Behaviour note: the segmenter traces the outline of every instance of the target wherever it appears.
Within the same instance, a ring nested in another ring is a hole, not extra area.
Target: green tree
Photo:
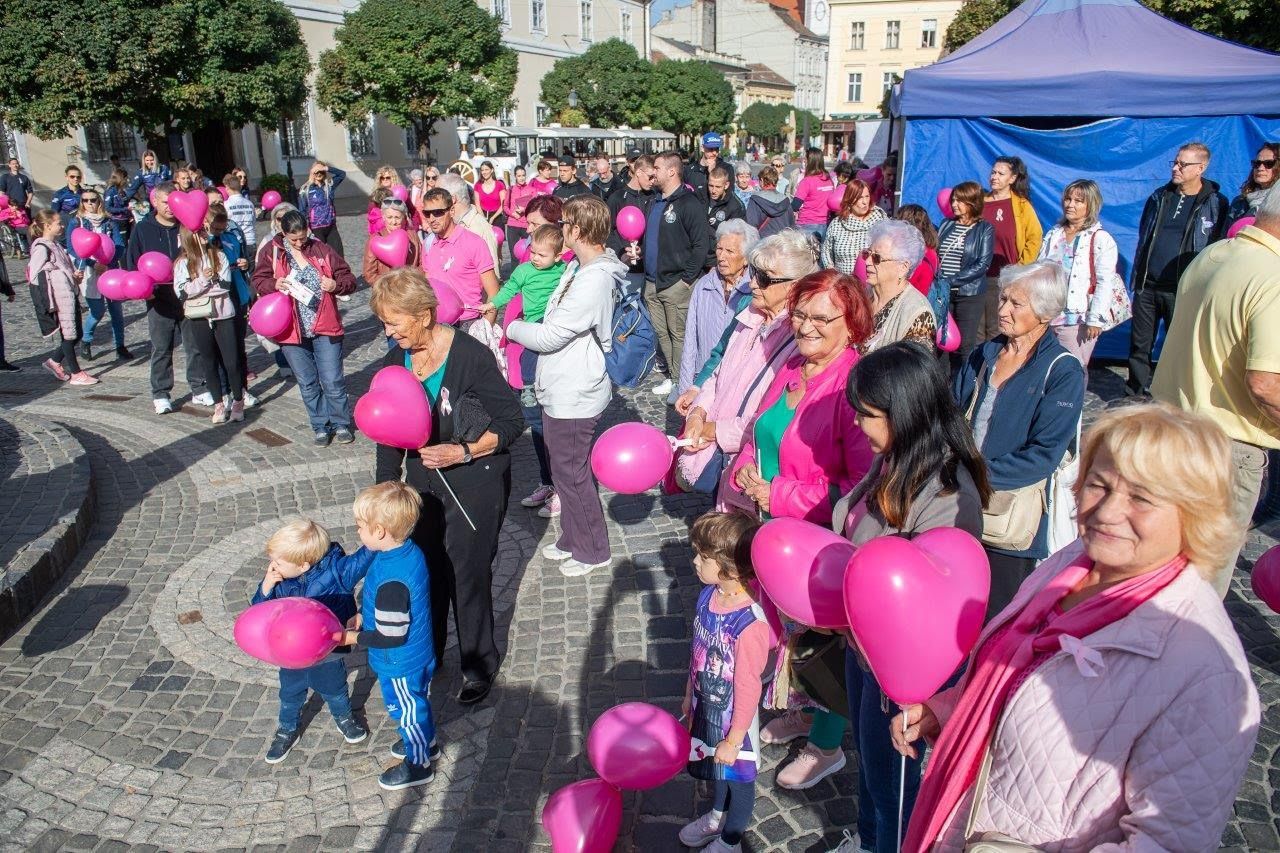
[[[493,116],[510,105],[517,74],[517,54],[502,44],[498,20],[470,0],[365,0],[356,11],[347,14],[343,25],[335,33],[336,47],[321,54],[316,82],[317,103],[337,121],[349,125],[364,122],[370,114],[381,114],[400,127],[415,127],[421,135],[437,120],[459,115],[472,117]]]
[[[665,59],[654,65],[647,102],[646,111],[650,123],[672,133],[694,135],[708,130],[728,128],[732,123],[735,111],[732,87],[722,75],[703,62],[695,60],[682,61]]]
[[[740,130],[748,135],[763,139],[769,139],[783,134],[789,110],[785,105],[779,105],[757,102],[747,107],[741,115],[739,122]]]
[[[635,126],[643,124],[645,100],[649,90],[653,65],[641,58],[633,46],[615,38],[594,45],[581,55],[558,60],[541,81],[541,101],[555,113],[568,108],[570,92],[577,91],[577,108],[586,116],[587,122],[596,127],[609,128],[624,124]]]
[[[78,126],[97,121],[119,121],[143,129],[174,125],[195,129],[215,120],[238,126],[251,122],[274,126],[281,115],[296,114],[304,102],[310,64],[296,17],[279,0],[99,0],[89,9],[81,4],[44,3],[39,0],[8,0],[0,13],[0,116],[11,128],[47,139],[66,135]]]

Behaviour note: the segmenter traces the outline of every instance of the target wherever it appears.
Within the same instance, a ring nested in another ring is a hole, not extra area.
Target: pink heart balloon
[[[282,607],[274,620],[268,625],[266,638],[269,651],[279,666],[289,669],[302,669],[314,665],[324,659],[339,644],[332,636],[343,627],[328,607],[318,601],[300,597],[282,598]]]
[[[99,239],[99,246],[93,254],[94,259],[103,264],[110,264],[115,257],[116,249],[116,245],[110,234],[103,233],[97,235]]]
[[[1275,612],[1280,612],[1280,544],[1264,552],[1254,564],[1251,574],[1251,585],[1254,592],[1263,602]]]
[[[1229,227],[1227,233],[1227,238],[1233,238],[1238,233],[1246,227],[1253,225],[1256,221],[1256,217],[1252,216],[1245,216],[1238,220]]]
[[[752,541],[751,558],[759,582],[769,597],[781,612],[806,625],[824,628],[841,628],[848,624],[841,597],[846,565],[856,549],[850,542],[826,528],[797,518],[777,518],[764,523]]]
[[[7,208],[10,204],[10,198],[4,193],[0,193],[0,210]]]
[[[398,365],[389,365],[376,372],[367,392],[357,402],[354,413],[357,427],[376,443],[408,450],[415,450],[425,445],[430,438],[432,425],[431,412],[424,387],[411,371]]]
[[[144,273],[136,271],[126,273],[123,279],[123,290],[125,298],[131,300],[146,300],[152,298],[156,286],[153,280]]]
[[[961,333],[952,315],[948,312],[946,316],[946,324],[944,329],[939,329],[936,336],[937,345],[940,351],[949,353],[957,351],[961,343]]]
[[[525,350],[522,345],[508,340],[504,337],[504,355],[506,360],[508,381],[512,388],[519,390],[523,388],[525,383],[521,363],[521,357]],[[505,329],[513,322],[523,317],[523,294],[517,293],[508,303],[505,310],[503,327],[505,336]],[[528,381],[532,382],[534,377],[530,376]]]
[[[173,263],[167,256],[158,251],[148,251],[140,256],[137,262],[137,269],[147,275],[156,284],[162,284],[172,282],[173,278]]]
[[[272,599],[252,606],[241,613],[234,623],[233,636],[236,643],[245,653],[274,666],[280,665],[272,654],[268,638],[268,632],[271,625],[280,614],[287,599]]]
[[[530,257],[530,239],[527,237],[518,241],[512,248],[512,252],[513,256],[518,263],[524,263],[528,261]]]
[[[647,790],[666,783],[684,768],[689,760],[691,741],[689,731],[669,712],[648,703],[631,702],[618,705],[604,712],[591,727],[587,740],[587,754],[593,767],[605,781],[619,788],[630,790]]]
[[[100,246],[97,233],[88,228],[78,227],[71,235],[71,245],[77,256],[83,259],[91,258]]]
[[[407,261],[410,249],[410,239],[407,232],[402,229],[397,229],[389,234],[376,236],[369,238],[370,251],[381,262],[393,268],[403,267]]]
[[[838,212],[843,202],[845,190],[845,187],[838,186],[834,190],[830,192],[827,198],[827,207],[829,212],[834,213]]]
[[[954,212],[951,206],[951,199],[952,189],[948,186],[939,191],[936,197],[936,203],[943,217],[949,219],[954,217]]]
[[[494,224],[493,228],[493,232],[497,245],[501,246],[505,240],[505,234],[504,229]]]
[[[553,853],[609,853],[613,850],[621,826],[622,814],[621,794],[618,789],[601,779],[590,779],[570,784],[553,793],[548,799],[542,812],[541,821],[551,839]]]
[[[465,311],[465,306],[461,298],[449,285],[445,284],[432,286],[438,298],[438,304],[436,308],[436,318],[438,322],[451,325],[456,324]]]
[[[637,241],[644,235],[646,224],[645,214],[638,206],[628,205],[619,210],[616,219],[616,226],[619,236],[628,241]]]
[[[849,625],[885,694],[898,705],[922,702],[934,695],[970,653],[981,631],[990,591],[990,568],[986,554],[978,540],[956,528],[934,528],[909,541],[895,536],[878,537],[860,546],[849,562],[843,584],[843,597]]]
[[[658,484],[670,467],[673,455],[670,439],[657,428],[641,422],[628,422],[615,425],[602,433],[596,441],[591,452],[591,467],[597,479],[608,488],[620,494],[640,494]]]
[[[262,297],[251,305],[249,316],[249,326],[258,334],[271,339],[285,336],[292,328],[294,323],[294,310],[292,298],[285,293],[274,292]]]
[[[154,209],[156,205],[156,188],[153,187],[148,193],[148,199],[151,206]]]
[[[391,193],[393,197],[403,202],[407,202],[409,197],[408,189],[402,185],[395,185],[391,187]]]
[[[281,203],[282,198],[279,192],[274,190],[268,190],[262,194],[261,201],[261,205],[264,210],[269,211]]]
[[[124,287],[124,283],[127,272],[120,269],[108,269],[97,279],[97,286],[101,294],[106,298],[118,301],[124,301],[128,299]]]
[[[209,204],[208,198],[203,191],[195,190],[170,192],[168,203],[175,218],[186,228],[191,231],[198,231],[203,227]]]

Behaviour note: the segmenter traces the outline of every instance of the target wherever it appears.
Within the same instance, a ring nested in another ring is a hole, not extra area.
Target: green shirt
[[[425,379],[422,380],[422,385],[428,396],[428,400],[433,407],[440,394],[443,378],[448,361],[448,354],[437,370]],[[411,355],[407,349],[404,355],[404,366],[412,372]]]
[[[786,430],[794,419],[796,410],[787,404],[787,395],[785,391],[777,401],[757,418],[754,429],[754,438],[760,475],[763,480],[770,481],[779,474],[780,445]]]
[[[548,301],[558,285],[567,265],[559,260],[550,267],[544,270],[536,268],[531,262],[522,263],[515,268],[507,281],[491,301],[495,307],[502,308],[518,293],[523,294],[523,319],[530,322],[540,322],[544,317]]]

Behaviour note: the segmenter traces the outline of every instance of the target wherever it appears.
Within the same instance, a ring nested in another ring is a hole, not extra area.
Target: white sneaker
[[[845,829],[843,832],[843,839],[838,846],[832,849],[829,853],[863,853],[867,850],[862,845],[858,834]]]
[[[521,505],[527,508],[534,508],[543,505],[554,493],[554,488],[549,485],[540,485],[536,490],[524,498],[520,501]]]
[[[243,407],[247,409],[258,405],[260,401],[256,396],[245,390],[243,394]]]
[[[690,848],[701,848],[720,836],[724,815],[712,810],[684,826],[679,832],[678,837],[681,843]]]
[[[665,397],[671,393],[673,386],[673,382],[668,378],[652,388],[651,391],[655,396]]]
[[[348,302],[351,300],[351,296],[346,294],[336,296],[339,301],[344,302]]]
[[[555,561],[561,561],[569,559],[573,556],[570,552],[559,549],[555,543],[550,543],[542,548],[541,553],[544,558]]]
[[[215,407],[215,400],[213,396],[210,392],[206,392],[199,394],[192,395],[191,401],[193,405],[210,408]]]
[[[562,562],[559,568],[563,576],[570,577],[576,577],[586,575],[598,568],[610,566],[611,560],[606,561],[594,564],[587,564],[572,558]]]
[[[551,497],[537,511],[538,516],[544,518],[551,518],[558,517],[561,513],[561,506],[559,496],[553,493]]]
[[[721,838],[717,837],[703,849],[709,853],[739,853],[742,849],[741,844],[730,845],[723,841]]]
[[[154,409],[155,413],[159,415],[171,413],[173,412],[173,407],[171,401],[166,398],[157,398],[153,400]]]

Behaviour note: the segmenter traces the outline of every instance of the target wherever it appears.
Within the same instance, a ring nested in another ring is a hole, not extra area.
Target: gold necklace
[[[411,353],[411,362],[414,374],[421,379],[425,378],[430,375],[431,371],[429,369],[432,363],[436,341],[436,337],[433,330],[427,348],[420,352],[425,353],[425,364],[419,365],[416,357],[417,353]]]

